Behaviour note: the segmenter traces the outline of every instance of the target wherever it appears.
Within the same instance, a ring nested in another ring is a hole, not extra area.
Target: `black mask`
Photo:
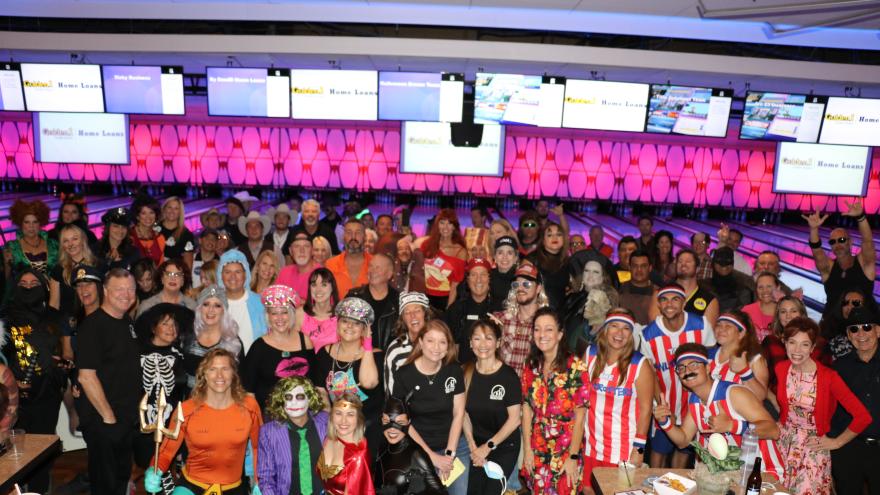
[[[389,415],[390,420],[388,424],[382,424],[383,432],[391,429],[395,429],[403,433],[403,434],[407,434],[409,429],[410,424],[402,425],[396,422],[397,414],[393,415]]]
[[[46,288],[41,284],[34,287],[26,288],[20,286],[16,287],[13,293],[13,300],[14,304],[24,309],[38,312],[42,312],[45,308],[47,296]]]

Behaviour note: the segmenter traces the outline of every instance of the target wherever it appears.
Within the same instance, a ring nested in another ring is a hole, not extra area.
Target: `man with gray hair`
[[[326,238],[329,242],[333,255],[338,255],[340,251],[334,225],[320,219],[321,205],[317,200],[311,198],[303,201],[300,222],[293,229],[293,235],[299,232],[305,232],[308,236],[310,241],[319,236]]]

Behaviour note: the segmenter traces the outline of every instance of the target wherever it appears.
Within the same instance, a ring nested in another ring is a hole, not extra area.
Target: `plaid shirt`
[[[502,323],[502,332],[500,352],[502,361],[509,366],[513,368],[519,376],[521,376],[531,347],[532,339],[532,326],[530,321],[526,322],[520,322],[515,314],[511,320],[507,318],[505,311],[495,313],[495,315]]]
[[[713,273],[713,269],[711,257],[707,254],[702,258],[697,261],[699,261],[696,270],[696,280],[703,280],[710,279]]]

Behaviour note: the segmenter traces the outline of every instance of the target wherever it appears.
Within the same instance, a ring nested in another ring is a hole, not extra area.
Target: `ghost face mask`
[[[293,419],[302,417],[304,415],[308,412],[309,401],[303,386],[297,386],[285,392],[284,397],[284,403],[285,411],[289,418]]]
[[[603,272],[602,267],[597,261],[588,261],[585,266],[583,272],[584,286],[588,289],[593,289],[599,286],[603,283]]]

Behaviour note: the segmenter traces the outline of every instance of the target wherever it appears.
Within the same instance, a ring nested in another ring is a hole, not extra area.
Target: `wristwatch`
[[[488,440],[486,444],[489,449],[491,450],[495,450],[497,447],[497,446],[494,441],[490,440]]]
[[[571,459],[577,461],[581,459],[581,455],[578,453],[574,453],[576,454],[570,454],[569,457]]]
[[[455,451],[448,449],[447,448],[444,452],[444,455],[454,458],[456,457],[456,455]]]

